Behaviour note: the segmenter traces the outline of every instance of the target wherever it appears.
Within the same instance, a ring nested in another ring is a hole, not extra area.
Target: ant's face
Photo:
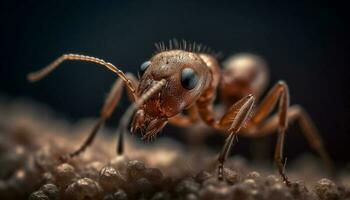
[[[159,53],[154,56],[148,61],[142,64],[139,75],[140,77],[140,83],[138,89],[138,96],[140,97],[148,91],[156,82],[164,79],[166,82],[165,86],[157,93],[144,103],[140,110],[136,114],[134,118],[133,128],[139,129],[137,128],[145,129],[146,133],[150,131],[157,132],[167,123],[167,119],[180,113],[184,109],[188,107],[197,100],[208,83],[209,79],[209,71],[203,60],[195,53],[179,50],[172,50]]]

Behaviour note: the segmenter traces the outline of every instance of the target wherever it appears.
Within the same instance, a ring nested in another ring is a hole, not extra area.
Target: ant
[[[28,74],[28,79],[33,82],[42,79],[66,60],[72,60],[96,63],[117,74],[118,78],[111,89],[101,110],[100,117],[89,136],[79,148],[67,156],[71,158],[80,154],[92,143],[98,131],[104,123],[112,114],[122,95],[123,88],[126,84],[128,95],[133,102],[122,117],[118,128],[119,140],[117,147],[118,154],[123,153],[123,135],[132,117],[131,132],[141,131],[144,139],[152,139],[169,122],[173,124],[184,126],[195,123],[198,117],[208,125],[218,130],[228,132],[228,136],[218,158],[218,180],[224,180],[223,174],[224,165],[236,136],[240,134],[254,138],[264,136],[278,128],[278,136],[274,158],[283,181],[290,187],[291,184],[284,172],[284,166],[282,162],[285,132],[289,120],[298,119],[311,146],[316,149],[328,167],[332,170],[332,164],[328,155],[322,144],[319,134],[305,111],[299,106],[289,106],[289,95],[288,86],[284,81],[280,81],[271,89],[253,115],[253,107],[256,96],[260,95],[267,80],[267,69],[261,65],[256,65],[248,59],[235,59],[227,61],[222,71],[216,56],[208,47],[194,43],[189,43],[184,40],[180,42],[174,39],[169,41],[168,45],[161,43],[156,44],[157,51],[150,59],[141,65],[138,79],[130,73],[125,74],[112,64],[101,59],[93,57],[75,54],[65,54],[55,60],[46,67],[37,72]],[[220,119],[216,119],[213,104],[218,89],[220,91],[222,100],[227,106],[226,111]],[[278,113],[268,119],[269,115],[278,102]],[[186,111],[188,115],[181,114]]]

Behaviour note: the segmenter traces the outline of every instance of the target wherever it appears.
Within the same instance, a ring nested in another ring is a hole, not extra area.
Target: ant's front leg
[[[119,78],[115,82],[112,87],[109,93],[101,110],[100,117],[98,121],[94,127],[89,135],[89,136],[79,148],[73,152],[67,155],[71,158],[77,156],[84,151],[87,147],[91,145],[97,133],[102,126],[105,122],[112,114],[120,100],[122,95],[122,92],[124,84],[123,80]],[[138,80],[131,74],[127,73],[126,75],[129,80],[131,80],[133,85],[136,86],[137,82],[136,83],[134,82]],[[137,97],[131,90],[127,88],[128,95],[130,99],[130,100],[134,101]]]
[[[231,107],[229,112],[224,115],[220,122],[221,126],[226,121],[232,121],[231,124],[230,129],[229,127],[228,131],[230,134],[225,141],[224,147],[223,147],[221,152],[220,152],[218,160],[219,162],[218,174],[218,178],[219,180],[223,180],[223,173],[224,167],[223,165],[227,158],[234,140],[234,139],[239,131],[245,123],[252,110],[254,102],[254,97],[251,95],[249,95],[245,98],[244,98],[235,104]]]
[[[283,148],[285,137],[285,131],[288,125],[288,119],[289,97],[289,92],[288,87],[284,81],[279,81],[269,92],[255,112],[255,114],[249,122],[246,129],[248,133],[252,130],[251,132],[254,132],[255,125],[259,124],[270,114],[277,103],[278,103],[278,112],[277,116],[278,120],[276,126],[278,126],[278,137],[275,149],[275,153],[274,158],[280,174],[284,182],[290,187],[291,184],[284,172],[284,164],[282,163],[283,153]],[[253,136],[253,134],[250,135]]]
[[[212,102],[210,101],[201,101],[197,102],[199,113],[203,120],[209,125],[217,129],[222,130],[228,127],[229,136],[226,138],[225,143],[219,155],[218,159],[219,163],[218,170],[218,178],[220,181],[224,179],[223,174],[224,167],[224,163],[226,160],[231,149],[234,139],[238,133],[241,128],[243,127],[246,122],[248,117],[252,111],[253,105],[255,99],[253,95],[248,95],[237,102],[229,108],[229,109],[219,121],[214,119],[214,115],[211,104],[205,104],[205,102]]]
[[[284,182],[290,187],[291,184],[284,172],[284,164],[282,163],[283,153],[283,149],[285,137],[285,131],[288,125],[288,118],[289,98],[290,100],[288,87],[284,81],[279,81],[269,92],[263,100],[261,104],[257,109],[253,117],[249,122],[248,127],[252,126],[252,124],[258,124],[270,114],[277,103],[279,103],[278,108],[278,137],[275,149],[275,153],[274,158],[280,174]]]

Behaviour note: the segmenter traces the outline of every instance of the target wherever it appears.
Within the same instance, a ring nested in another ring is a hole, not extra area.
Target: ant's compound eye
[[[189,90],[193,89],[196,85],[198,81],[198,76],[192,68],[184,68],[181,73],[181,83],[184,88]]]
[[[138,74],[140,78],[144,73],[148,67],[149,67],[151,62],[149,61],[144,62],[142,65],[141,64]]]

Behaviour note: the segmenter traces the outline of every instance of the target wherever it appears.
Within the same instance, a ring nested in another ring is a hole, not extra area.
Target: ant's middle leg
[[[71,153],[69,155],[70,158],[74,157],[85,151],[86,148],[91,145],[94,140],[97,133],[104,123],[112,114],[121,98],[124,82],[123,80],[119,78],[115,82],[112,87],[109,93],[101,110],[100,117],[98,121],[95,125],[88,137],[84,142],[78,149]],[[135,83],[136,79],[132,74],[127,73],[126,76],[127,76],[129,80],[131,80],[133,85],[136,86],[137,83]],[[130,99],[134,101],[136,97],[136,95],[131,95],[134,93],[127,88],[129,96]]]

